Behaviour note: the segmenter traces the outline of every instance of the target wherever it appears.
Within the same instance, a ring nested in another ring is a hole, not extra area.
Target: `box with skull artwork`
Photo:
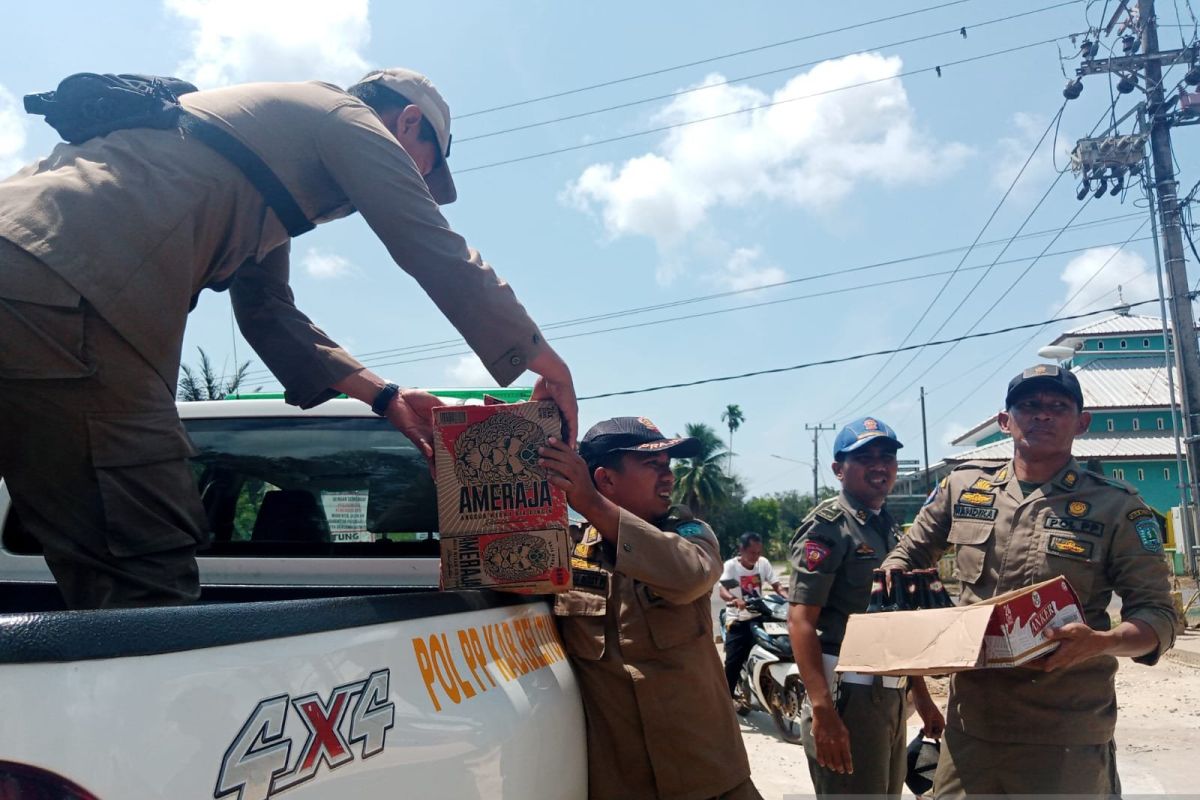
[[[434,452],[444,588],[505,588],[515,591],[561,592],[570,588],[569,543],[566,494],[551,484],[540,464],[538,450],[549,437],[562,437],[562,417],[554,403],[544,401],[507,404],[447,406],[434,409]]]

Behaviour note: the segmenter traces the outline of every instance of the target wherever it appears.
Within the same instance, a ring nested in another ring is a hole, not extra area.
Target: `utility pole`
[[[819,501],[819,495],[818,476],[819,464],[818,441],[820,432],[827,430],[831,431],[836,429],[836,425],[824,426],[819,423],[814,426],[806,424],[804,429],[813,431],[813,497],[814,507]]]
[[[928,446],[926,418],[925,393],[923,385],[920,389],[921,412],[922,428],[924,463],[924,474],[925,492],[927,496],[932,489],[930,480]]]
[[[1148,91],[1147,104],[1151,112],[1150,135],[1154,188],[1158,199],[1165,266],[1170,294],[1170,310],[1173,323],[1176,365],[1180,379],[1187,461],[1193,501],[1200,497],[1197,484],[1200,467],[1200,427],[1195,416],[1200,407],[1200,355],[1192,310],[1179,211],[1178,185],[1174,173],[1170,127],[1165,115],[1161,63],[1157,58],[1159,46],[1154,0],[1138,0],[1139,18],[1142,22],[1142,50],[1146,57],[1145,76]],[[1189,550],[1185,559],[1195,573],[1195,542],[1185,542]]]
[[[1157,202],[1151,204],[1151,214],[1157,205],[1172,327],[1176,370],[1179,377],[1182,417],[1181,431],[1187,463],[1191,503],[1185,505],[1184,543],[1186,560],[1193,575],[1197,570],[1197,548],[1191,533],[1196,530],[1195,505],[1200,498],[1200,374],[1200,352],[1191,305],[1171,141],[1171,126],[1195,123],[1196,94],[1182,92],[1167,102],[1162,84],[1164,65],[1186,63],[1191,66],[1184,80],[1189,84],[1200,83],[1200,53],[1195,43],[1179,50],[1160,50],[1154,0],[1137,0],[1137,27],[1122,37],[1124,55],[1098,59],[1098,41],[1084,41],[1083,60],[1075,78],[1063,92],[1069,100],[1079,95],[1082,75],[1105,73],[1121,75],[1116,91],[1125,95],[1138,87],[1137,72],[1142,71],[1142,87],[1146,93],[1144,125],[1149,127],[1149,145],[1153,174],[1144,176]],[[1106,179],[1114,181],[1113,195],[1124,186],[1124,176],[1140,173],[1145,135],[1118,137],[1112,129],[1099,139],[1080,140],[1073,158],[1085,177],[1078,196],[1081,200],[1092,188],[1090,180],[1098,181],[1095,198],[1104,194]],[[1105,31],[1110,34],[1117,20],[1124,15],[1130,0],[1121,0]],[[1172,110],[1177,103],[1183,110],[1174,114]],[[1140,27],[1140,39],[1133,35]]]

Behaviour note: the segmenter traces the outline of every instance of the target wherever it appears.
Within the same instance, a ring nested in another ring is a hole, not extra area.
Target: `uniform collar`
[[[1048,482],[1065,491],[1072,491],[1078,486],[1084,471],[1075,459],[1071,458],[1065,466]],[[1016,479],[1015,469],[1013,461],[1009,461],[988,480],[995,486],[1005,485],[1010,479]]]
[[[840,491],[838,498],[840,503],[845,510],[857,521],[861,524],[867,524],[870,520],[872,516],[872,509],[861,502],[847,494],[845,491]],[[885,502],[879,513],[881,517],[887,514]]]
[[[1013,462],[1011,460],[993,474],[988,480],[994,486],[1001,486],[1006,484],[1009,480],[1015,476],[1015,470]]]
[[[1077,461],[1072,457],[1064,467],[1050,482],[1062,489],[1068,491],[1073,491],[1079,484],[1083,471]]]

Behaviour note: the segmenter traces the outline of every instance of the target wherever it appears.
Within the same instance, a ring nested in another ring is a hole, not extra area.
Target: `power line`
[[[948,288],[958,270],[969,256],[975,246],[986,232],[1013,191],[1057,120],[1062,114],[1066,105],[1065,100],[1029,153],[1021,167],[977,234],[970,248],[965,252],[954,270],[901,340],[901,346],[908,342]],[[824,416],[835,420],[864,393],[871,385],[873,378],[868,378],[866,384],[835,412]],[[893,355],[889,357],[876,373],[881,372],[887,368],[893,360]],[[886,383],[883,389],[878,390],[866,402],[872,401],[886,390]],[[1055,182],[1062,176],[1058,175]]]
[[[870,80],[809,94],[760,104],[701,118],[666,125],[584,143],[454,170],[456,175],[464,174],[591,148],[603,145],[668,131],[808,99],[929,72],[1009,54],[1052,43],[1063,37],[1054,37],[958,60],[943,62],[938,65],[915,69],[889,76]]]
[[[679,316],[656,319],[644,322],[586,331],[555,337],[549,341],[556,343],[571,339],[656,326],[676,322],[689,321],[752,309],[855,292],[940,277],[950,274],[948,270],[939,272],[927,273],[833,289],[807,294]],[[365,365],[376,369],[429,361],[458,356],[470,355],[472,351],[468,349],[393,361],[373,362],[364,362]],[[978,265],[960,269],[960,273],[986,269],[997,264],[1021,263],[1041,256],[1026,256],[986,265]],[[1069,249],[1041,255],[1067,255],[1118,244],[1114,242]],[[270,372],[254,378],[270,377]]]
[[[737,380],[771,374],[776,374],[818,366],[835,364],[915,349],[924,346],[937,346],[1002,334],[1091,316],[1127,307],[1131,308],[1159,301],[1155,298],[1114,307],[1014,326],[937,341],[928,342],[924,345],[910,345],[905,347],[875,351],[849,356],[802,363],[790,366],[755,371],[678,383],[604,393],[578,397],[580,401],[652,392],[671,389],[688,388],[700,385]],[[1188,296],[1194,300],[1197,295],[1189,292]]]
[[[1145,227],[1146,221],[1145,219],[1140,226],[1131,233],[1129,238],[1119,246],[1091,276],[1075,291],[1059,309],[1057,313],[1059,313],[1073,302],[1076,297],[1103,271],[1122,250],[1128,244],[1135,239],[1132,239]],[[983,385],[993,377],[1001,369],[1008,363],[1041,331],[1035,331],[1035,332],[1018,346],[1017,350],[1015,351],[992,372],[974,389],[961,399],[956,406],[960,404],[982,388]],[[1029,264],[1031,265],[1024,271],[1001,297],[980,317],[979,322],[989,314],[1003,298],[1025,275],[1032,268],[1033,264]],[[910,383],[905,389],[911,388],[911,386],[938,363],[943,358],[951,351],[944,353],[919,376]],[[1106,133],[1115,131],[1119,121],[1114,121]],[[1104,115],[1102,115],[1101,120],[1094,126],[1089,136],[1091,136],[1103,121]],[[1172,68],[1168,68],[1167,72],[1164,74],[1158,83],[1161,84],[1170,72]],[[939,423],[949,415],[949,412],[936,420],[934,424]],[[1110,105],[1110,109],[1115,109],[1115,98]],[[1122,117],[1122,121],[1130,115],[1128,114]],[[1111,113],[1106,110],[1106,114]],[[1144,183],[1147,178],[1143,178]],[[1198,182],[1197,186],[1200,186],[1200,182]],[[1198,287],[1200,287],[1200,283],[1197,283]],[[967,331],[972,330],[974,326]],[[1187,232],[1185,226],[1184,231]]]
[[[815,299],[900,284],[913,282],[950,275],[950,269],[937,272],[925,272],[915,275],[819,291],[814,293],[769,300],[707,311],[650,320],[632,324],[609,327],[554,337],[547,340],[557,344],[572,339],[639,329],[712,317],[757,308],[780,305],[784,303]],[[364,366],[376,369],[400,366],[472,354],[472,350],[462,349],[422,356],[418,353],[396,354],[397,360],[371,360],[359,359]],[[1041,255],[1027,255],[1023,257],[960,268],[959,273],[988,269],[999,264],[1019,264],[1032,259],[1036,260]],[[1050,253],[1043,251],[1042,255],[1067,255],[1089,251],[1094,248],[1115,246],[1117,242],[1107,242],[1083,247],[1076,247]],[[272,374],[268,371],[260,371],[253,374],[247,373],[247,380],[270,379]]]
[[[561,116],[456,139],[456,144],[460,144],[527,130],[660,101],[666,100],[701,91],[787,72],[797,71],[824,62],[952,35],[958,36],[963,27],[976,29],[1057,9],[1067,5],[1077,4],[1081,0],[1067,0],[1052,5],[1002,17],[978,22],[965,26],[959,26],[911,38],[860,49],[784,67],[777,68],[704,85]]]
[[[1018,231],[1019,232],[1029,220],[1032,216],[1033,212],[1036,212],[1037,208],[1040,207],[1050,192],[1061,178],[1065,172],[1058,172],[1056,169],[1056,176],[1050,187],[1040,200],[1038,202],[1034,209],[1030,213],[1022,224]],[[902,372],[910,366],[915,360],[916,356],[915,356],[907,362],[904,367],[900,370],[890,379],[885,383],[883,388],[877,391],[873,394],[868,402],[872,401],[886,390],[887,386],[888,386],[897,380]],[[1104,121],[1104,119],[1110,115],[1115,108],[1116,100],[1115,98],[1111,100],[1109,108],[1105,110],[1097,121],[1093,126],[1091,130],[1088,135],[1089,137],[1092,136]],[[1113,132],[1122,121],[1130,116],[1134,112],[1130,110],[1130,112],[1124,115],[1119,121],[1115,120],[1107,131],[1102,135],[1106,135],[1110,132]],[[1022,168],[1022,172],[1036,152],[1039,147],[1040,149],[1041,141],[1045,139],[1046,133],[1044,132],[1041,139],[1039,139],[1039,142],[1035,145],[1034,150],[1027,159],[1024,166]],[[1010,184],[1009,190],[1001,200],[996,209],[998,211],[999,207],[1003,204],[1004,200],[1020,178],[1021,173],[1018,173],[1012,184]],[[1156,86],[1160,85],[1170,72],[1170,68],[1168,68],[1167,73],[1165,73],[1155,85]],[[845,408],[855,401],[851,400],[850,403],[844,404],[840,410],[839,408],[838,414],[845,410]],[[864,391],[864,393],[871,383],[871,379],[868,379],[866,386],[865,385],[862,391]],[[1062,108],[1061,107],[1057,116],[1061,116],[1062,112],[1065,107],[1066,103],[1064,103]],[[935,331],[933,335],[937,335],[937,331],[938,333],[944,326],[943,322],[943,326],[939,326],[939,328]],[[933,304],[926,308],[926,315],[931,308]],[[1054,126],[1057,132],[1057,124],[1056,120],[1051,122],[1056,125]],[[1012,287],[1010,286],[1009,290],[1006,290],[1005,295],[1010,291]],[[955,312],[952,312],[951,316],[959,310],[956,307]],[[886,368],[887,364],[885,363],[884,367],[879,370]],[[908,335],[911,335],[912,331],[911,329]],[[907,341],[908,337],[907,335],[904,341]],[[974,292],[974,286],[971,291]],[[921,318],[924,319],[924,313]],[[921,320],[918,320],[918,324],[919,324]],[[985,223],[985,230],[987,225]],[[1020,276],[1023,277],[1024,273]],[[995,304],[991,307],[994,308]],[[993,216],[993,218],[995,214],[995,210]],[[1077,214],[1074,216],[1078,216],[1078,212]],[[836,414],[832,416],[838,416]],[[989,218],[989,223],[991,221]],[[949,282],[947,280],[947,285]],[[991,309],[989,309],[989,314]],[[914,331],[916,326],[914,326]],[[981,233],[982,236],[982,230]]]
[[[741,311],[778,305],[793,302],[867,290],[874,288],[901,284],[945,276],[952,272],[946,271],[928,273],[826,290],[809,294],[758,302],[680,316],[661,318],[643,322],[568,334],[550,339],[554,343],[601,334],[625,331],[684,321],[691,321]],[[461,355],[468,355],[473,351],[463,350],[453,353],[446,353],[419,358],[375,364],[371,366],[393,366]],[[1055,255],[1069,254],[1094,249],[1094,246],[1061,251]],[[959,272],[966,272],[989,268],[995,264],[962,268]],[[1022,257],[999,263],[1020,263],[1038,257]]]
[[[968,328],[967,333],[972,332],[983,321],[1032,269],[1046,254],[1049,248],[1058,239],[1057,235],[1030,263],[1010,284],[1009,286],[975,322]],[[935,367],[958,346],[957,342],[946,351],[941,354],[919,374],[884,403],[886,405],[911,388]],[[1087,202],[1079,206],[1072,218],[1063,228],[1064,232],[1070,224],[1086,207]],[[902,368],[898,374],[902,374],[912,363],[919,354],[919,350],[908,363]],[[933,335],[938,335],[936,330]]]
[[[1134,237],[1144,229],[1149,220],[1147,218],[1135,229],[1125,241],[1121,243],[1078,289],[1063,303],[1055,313],[1055,317],[1071,305],[1093,281],[1097,277],[1107,268],[1124,248],[1133,241],[1137,241]],[[1036,336],[1040,335],[1042,328],[1038,328],[1032,334],[1019,344],[1017,348],[976,386],[950,408],[956,408],[983,388],[1002,369],[1026,347]],[[938,418],[933,424],[938,424],[948,417],[953,411],[948,411],[943,416]],[[934,390],[936,392],[950,384],[945,384]]]
[[[950,248],[875,262],[746,288],[729,290],[656,304],[611,311],[598,314],[562,320],[539,326],[543,333],[586,324],[659,311],[829,278],[904,264],[959,252],[970,249],[969,245]],[[382,358],[404,355],[413,355],[461,347],[465,344],[461,336],[425,343],[353,354],[355,358],[369,366],[368,360],[375,362]],[[1142,216],[1139,212],[1090,220],[1073,226],[1071,230],[1083,230]],[[1055,228],[1023,234],[1015,238],[1023,240],[1054,234],[1060,229]],[[1004,244],[1012,238],[1006,238],[977,243],[976,249]],[[268,369],[249,371],[246,377],[251,380],[272,375]],[[1050,254],[1063,255],[1078,252],[1089,248],[1081,248]],[[1019,263],[1025,259],[1012,259],[1001,264]],[[464,354],[458,351],[447,356]]]
[[[884,22],[888,22],[965,3],[971,0],[954,0],[948,2],[889,16],[767,44],[649,71],[528,99],[456,115],[456,119],[463,119],[559,98],[668,73],[767,50],[861,28]]]

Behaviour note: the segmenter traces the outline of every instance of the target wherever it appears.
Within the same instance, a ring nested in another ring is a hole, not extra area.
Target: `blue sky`
[[[443,6],[431,3],[144,0],[95,4],[44,2],[6,7],[0,54],[0,173],[49,151],[55,134],[20,111],[19,96],[50,88],[72,71],[175,73],[203,86],[258,80],[324,80],[347,85],[373,66],[407,66],[428,73],[451,104],[459,201],[444,209],[449,221],[510,283],[573,369],[580,396],[770,369],[1051,318],[1083,286],[1064,314],[1115,305],[1118,284],[1129,302],[1154,296],[1153,254],[1147,241],[1131,242],[1113,255],[1146,218],[1140,191],[1090,201],[1067,232],[1016,240],[1000,254],[1054,180],[1075,140],[1089,131],[1110,105],[1104,76],[1089,77],[1081,98],[1066,106],[1056,136],[1049,135],[985,231],[985,222],[1062,104],[1063,70],[1073,71],[1051,43],[966,63],[953,63],[1061,36],[1062,55],[1074,54],[1068,35],[1097,24],[1105,2],[1073,2],[1006,22],[981,23],[1055,5],[1055,0],[728,4],[707,2],[464,2]],[[805,424],[842,425],[851,415],[875,414],[896,428],[907,446],[901,457],[921,458],[919,387],[925,386],[931,459],[952,451],[948,439],[995,411],[1013,373],[1067,325],[729,382],[582,402],[583,425],[614,414],[652,417],[665,431],[704,421],[721,429],[720,411],[737,402],[747,417],[734,442],[734,468],[755,494],[811,487],[812,438]],[[391,262],[369,228],[357,217],[323,226],[293,243],[293,285],[299,307],[378,372],[406,386],[487,385],[486,375],[414,282]],[[198,346],[228,367],[253,351],[233,333],[225,294],[205,293],[187,328],[184,361],[194,362]],[[1081,208],[1068,172],[1029,219],[1022,233],[1057,232]],[[738,293],[671,308],[555,328],[550,324],[727,292]],[[1182,191],[1193,183],[1190,129],[1176,131]],[[483,114],[475,112],[655,71],[658,74]],[[813,35],[936,5],[945,7],[829,35]],[[826,433],[819,444],[822,482],[832,482]],[[1163,47],[1179,46],[1180,27],[1163,27]],[[1175,5],[1159,2],[1163,25],[1175,25]],[[487,165],[564,148],[576,148],[499,167]],[[486,135],[566,116],[581,116],[500,135]],[[1029,261],[1050,244],[1047,255],[1013,286]],[[846,269],[947,251],[857,272]],[[1187,36],[1192,22],[1185,0],[1178,3]],[[278,386],[259,372],[250,385]]]

